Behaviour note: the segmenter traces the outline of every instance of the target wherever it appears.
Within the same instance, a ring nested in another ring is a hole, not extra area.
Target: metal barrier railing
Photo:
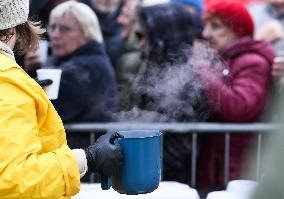
[[[64,125],[67,132],[71,132],[89,133],[91,142],[92,144],[95,140],[95,134],[102,131],[115,130],[129,130],[144,129],[142,130],[152,129],[159,130],[165,133],[192,133],[192,145],[191,168],[191,186],[195,188],[196,182],[196,169],[197,147],[197,140],[198,134],[205,133],[216,133],[216,132],[225,134],[225,138],[224,165],[224,183],[226,184],[229,179],[229,169],[230,139],[230,135],[234,133],[246,133],[253,133],[258,135],[257,143],[256,178],[258,179],[260,172],[260,164],[262,141],[262,134],[276,131],[282,128],[280,124],[264,123],[138,123],[118,122],[113,123],[88,123],[68,124]]]

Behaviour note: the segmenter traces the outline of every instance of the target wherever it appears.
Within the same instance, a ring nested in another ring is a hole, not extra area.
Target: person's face
[[[211,47],[218,51],[222,50],[227,44],[233,41],[236,37],[236,36],[233,30],[218,17],[213,16],[205,20],[205,24],[204,29],[202,33],[202,35],[209,43]]]
[[[76,50],[81,46],[87,43],[88,40],[84,35],[80,27],[79,23],[75,18],[74,16],[68,13],[65,13],[62,18],[51,19],[49,23],[48,34],[49,35],[52,52],[55,57],[63,57],[68,55],[72,53]]]
[[[111,13],[117,9],[121,1],[122,0],[92,0],[92,5],[101,12],[104,13]]]
[[[133,1],[127,1],[124,6],[123,5],[122,11],[117,20],[117,22],[123,26],[124,28],[123,33],[122,33],[124,37],[128,37],[132,29],[135,22],[133,14],[134,12],[134,10],[137,4],[137,1],[131,0]]]

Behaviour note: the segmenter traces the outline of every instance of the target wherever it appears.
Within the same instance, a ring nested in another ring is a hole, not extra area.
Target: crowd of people
[[[88,135],[70,134],[65,141],[63,123],[106,122],[134,121],[139,122],[222,122],[242,123],[262,121],[280,121],[282,115],[274,114],[273,104],[283,92],[284,58],[284,2],[273,0],[266,1],[210,0],[124,0],[32,0],[29,5],[30,11],[28,20],[27,16],[19,22],[5,26],[0,23],[1,51],[0,59],[6,60],[8,66],[16,65],[2,55],[14,58],[29,76],[36,79],[36,70],[40,68],[60,68],[62,72],[58,99],[49,101],[38,86],[22,73],[11,68],[12,78],[2,85],[4,90],[14,89],[10,96],[1,100],[1,112],[9,113],[10,99],[18,106],[16,120],[7,113],[5,121],[14,127],[8,130],[19,132],[26,120],[31,122],[26,131],[41,132],[30,138],[24,138],[25,153],[47,156],[37,161],[30,156],[27,163],[39,168],[36,164],[45,164],[47,168],[36,169],[41,178],[50,175],[48,171],[57,167],[57,172],[47,177],[51,183],[39,185],[37,191],[44,185],[50,190],[56,186],[57,191],[51,196],[70,196],[78,191],[79,180],[90,170],[111,176],[121,164],[122,155],[120,149],[108,141],[120,136],[112,132],[107,133],[100,137],[96,143],[89,143]],[[197,186],[214,188],[223,186],[224,135],[204,135],[199,138]],[[190,184],[190,173],[191,135],[173,133],[164,135],[163,179]],[[245,159],[255,140],[254,135],[244,134],[236,134],[231,137],[229,179],[238,179],[249,169]],[[42,60],[34,42],[38,40],[37,34],[42,34],[41,39],[47,41],[49,45],[47,60]],[[27,44],[20,39],[31,33],[21,34],[21,24],[28,24],[35,37]],[[0,175],[3,182],[9,179],[9,169]],[[15,80],[21,77],[25,83],[13,85],[7,83]],[[17,4],[27,6],[27,0],[13,0]],[[11,150],[5,155],[17,158],[21,157]],[[53,182],[53,178],[60,174],[61,178]],[[4,135],[0,135],[0,140],[9,139]],[[12,141],[1,142],[8,146]],[[30,187],[26,186],[27,191],[22,194],[28,194]],[[19,172],[26,172],[20,165]],[[73,165],[77,159],[78,168]],[[50,131],[55,132],[51,139]],[[47,158],[52,162],[46,165]],[[63,172],[58,171],[61,164]],[[3,8],[0,1],[0,13]],[[19,135],[18,141],[25,135]],[[22,146],[16,144],[22,152]],[[18,37],[11,41],[17,33]],[[1,76],[9,75],[9,71]],[[39,174],[45,169],[44,175]],[[10,49],[15,49],[15,54]]]
[[[25,55],[24,67],[28,73],[42,66],[63,69],[59,98],[52,102],[64,122],[108,122],[112,121],[189,122],[254,122],[263,119],[271,93],[273,81],[280,81],[282,62],[274,62],[275,53],[284,34],[280,31],[283,25],[279,21],[278,29],[269,31],[267,27],[274,18],[266,16],[268,23],[256,16],[261,11],[253,11],[264,5],[260,3],[246,2],[203,2],[199,0],[143,1],[134,0],[130,1],[114,0],[110,1],[98,0],[57,2],[60,4],[51,10],[46,21],[47,35],[50,46],[50,54],[47,61],[41,62],[37,54],[30,52]],[[172,133],[164,135],[164,179],[189,183],[190,171],[191,136]],[[198,184],[202,186],[223,185],[223,149],[224,136],[201,136],[199,164],[201,172],[198,176]],[[231,140],[230,179],[240,178],[244,166],[239,163],[244,162],[245,154],[254,141],[253,135],[234,135]],[[89,144],[87,135],[68,135],[69,146],[73,148],[85,147]],[[274,8],[281,13],[279,2],[266,3],[269,11]],[[95,13],[95,20],[91,15],[85,4]],[[46,4],[52,2],[53,7],[58,3],[46,0]],[[271,38],[271,32],[275,32],[275,38]],[[281,56],[281,49],[277,54]]]

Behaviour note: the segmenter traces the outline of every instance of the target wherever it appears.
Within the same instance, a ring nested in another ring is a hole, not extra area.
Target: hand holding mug
[[[161,156],[162,144],[162,133],[158,130],[127,130],[123,131],[118,131],[119,135],[123,135],[123,138],[119,138],[114,141],[115,145],[120,146],[123,152],[123,163],[116,174],[111,173],[107,176],[102,176],[101,183],[101,187],[103,190],[107,190],[111,187],[116,191],[122,194],[134,195],[141,194],[149,193],[155,190],[159,185],[161,178],[161,164],[162,160]],[[115,169],[118,167],[116,165]]]
[[[85,150],[87,161],[88,166],[88,170],[92,172],[96,172],[102,175],[103,176],[113,176],[118,173],[118,172],[122,165],[123,157],[122,150],[119,144],[114,144],[114,140],[118,138],[123,138],[123,136],[117,133],[112,132],[108,132],[98,138],[94,145],[92,145],[86,149]]]

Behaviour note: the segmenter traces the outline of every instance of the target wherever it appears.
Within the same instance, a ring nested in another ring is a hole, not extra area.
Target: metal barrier
[[[260,162],[261,156],[262,138],[263,134],[275,131],[281,129],[281,124],[261,123],[132,123],[120,122],[118,123],[90,123],[66,124],[65,128],[67,132],[71,132],[90,133],[90,139],[92,144],[95,140],[95,134],[99,132],[111,130],[128,130],[143,129],[145,130],[150,129],[154,129],[162,131],[164,133],[192,133],[192,145],[191,168],[191,186],[195,188],[196,182],[196,169],[197,147],[197,140],[198,134],[205,133],[216,133],[216,132],[225,134],[225,138],[224,165],[224,181],[226,185],[229,179],[229,169],[230,139],[230,135],[234,133],[246,133],[253,133],[258,135],[257,144],[257,149],[256,176],[257,180],[260,172]]]

